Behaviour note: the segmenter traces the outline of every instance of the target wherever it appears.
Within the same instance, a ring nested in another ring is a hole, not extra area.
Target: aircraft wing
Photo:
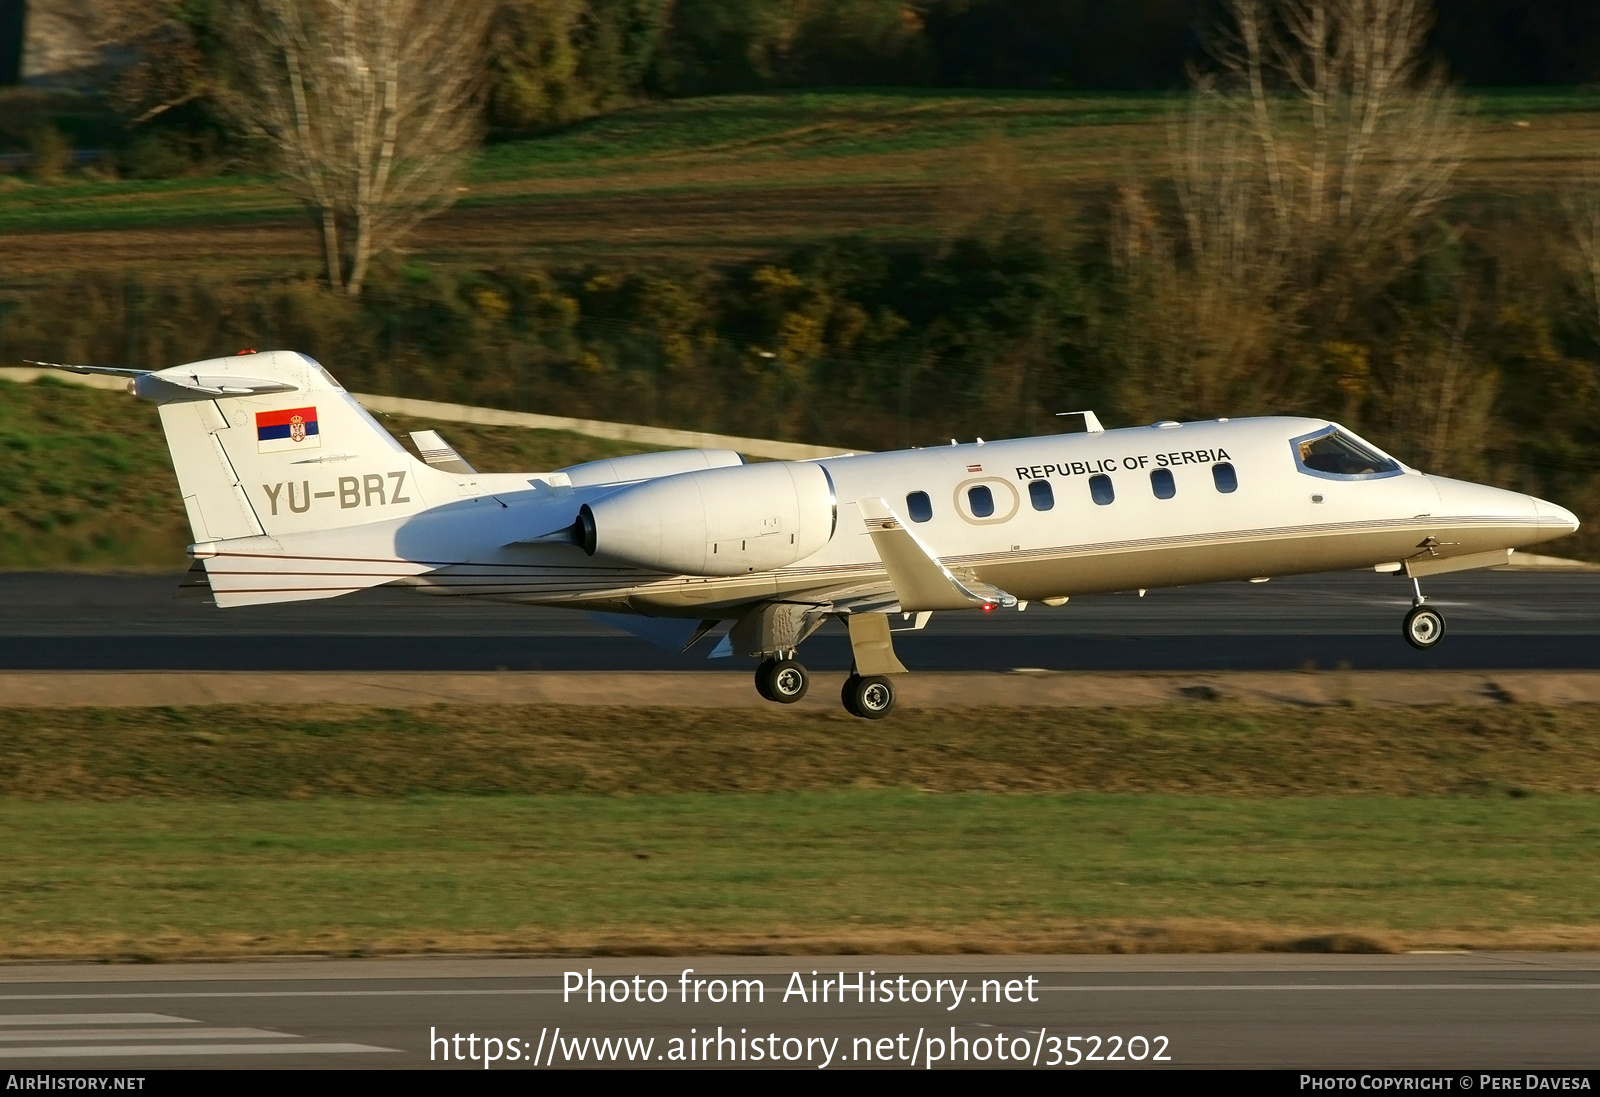
[[[635,614],[592,611],[587,614],[593,620],[628,633],[659,647],[676,652],[685,652],[715,628],[720,622],[716,620],[702,620],[683,618],[653,618]]]
[[[1014,606],[1018,601],[1015,597],[989,584],[957,578],[938,558],[901,520],[883,499],[869,497],[856,501],[866,526],[895,590],[902,610],[909,612],[976,608],[985,605]]]

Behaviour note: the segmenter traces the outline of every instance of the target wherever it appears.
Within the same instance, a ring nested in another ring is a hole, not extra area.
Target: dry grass
[[[1345,795],[1450,795],[1493,798],[1600,793],[1600,706],[1516,706],[1404,709],[1265,709],[1222,704],[1197,708],[908,710],[883,723],[864,723],[831,711],[564,708],[538,705],[363,709],[226,706],[171,709],[0,709],[0,795],[28,799],[404,797],[425,794],[527,795],[816,792],[849,788],[909,788],[932,792],[1060,793],[1099,792],[1254,797]]]
[[[911,712],[879,725],[822,713],[507,706],[400,710],[259,708],[0,710],[0,956],[125,959],[483,951],[524,954],[962,952],[1395,951],[1413,948],[1599,948],[1600,707],[1256,710],[1219,705],[1131,710]]]
[[[486,954],[517,957],[964,955],[1123,955],[1249,953],[1355,954],[1505,951],[1600,952],[1600,926],[1534,926],[1510,930],[1442,930],[1402,932],[1380,927],[1333,928],[1195,919],[1144,921],[1129,919],[1092,923],[1065,922],[1022,929],[1005,923],[968,925],[959,929],[838,929],[819,933],[814,927],[774,925],[762,933],[614,928],[562,933],[535,928],[505,933],[418,931],[375,933],[340,928],[306,933],[199,933],[169,929],[146,936],[112,932],[95,935],[41,932],[0,944],[0,959],[152,963],[298,956],[354,957]]]

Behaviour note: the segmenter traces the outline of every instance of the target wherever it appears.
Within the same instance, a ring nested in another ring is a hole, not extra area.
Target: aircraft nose
[[[1540,531],[1553,537],[1575,532],[1581,523],[1571,511],[1547,501],[1534,497],[1532,500],[1535,512],[1539,520]]]

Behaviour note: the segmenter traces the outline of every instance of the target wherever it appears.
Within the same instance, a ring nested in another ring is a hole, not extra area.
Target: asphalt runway
[[[927,630],[898,635],[896,649],[911,670],[1082,670],[1489,669],[1600,669],[1600,573],[1466,572],[1427,580],[1423,589],[1448,618],[1447,636],[1431,653],[1414,652],[1400,637],[1400,621],[1411,603],[1408,582],[1367,572],[1281,579],[1263,584],[1236,583],[1075,599],[1061,608],[1032,605],[1024,612],[935,614]],[[15,572],[0,575],[0,670],[728,670],[749,660],[706,660],[710,640],[686,654],[667,652],[578,613],[379,589],[328,601],[221,610],[199,599],[174,599],[179,575],[108,575]],[[843,628],[831,623],[804,645],[801,658],[816,669],[848,669],[850,652]]]
[[[1056,1066],[1137,1069],[1165,1066],[1347,1070],[1414,1069],[1464,1070],[1593,1069],[1600,1061],[1600,954],[1478,954],[1386,956],[1262,956],[627,958],[548,960],[438,958],[150,966],[22,965],[0,968],[0,1071],[43,1068],[103,1070],[186,1067],[483,1068],[484,1038],[497,1040],[502,1058],[487,1069],[525,1070],[629,1063],[617,1039],[655,1041],[645,1050],[633,1043],[635,1065],[672,1066],[673,1041],[708,1040],[685,1065],[716,1067],[719,1031],[723,1066],[769,1066],[772,1052],[793,1067],[919,1066],[962,1066]],[[563,1000],[568,969],[622,988],[628,1002]],[[734,978],[759,980],[765,1000],[728,1002]],[[860,972],[879,1001],[859,1001]],[[614,1040],[609,1058],[589,1040]],[[842,971],[847,989],[842,1005],[836,987]]]

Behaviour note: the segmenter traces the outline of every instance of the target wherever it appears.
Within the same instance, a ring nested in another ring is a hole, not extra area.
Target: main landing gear
[[[810,687],[810,674],[806,667],[791,655],[768,658],[759,665],[755,673],[756,688],[763,698],[779,703],[792,704],[802,699]],[[841,699],[846,710],[853,715],[865,719],[882,719],[893,710],[896,700],[896,692],[889,678],[881,675],[862,675],[852,672],[842,688]]]
[[[850,714],[865,719],[880,719],[888,715],[894,708],[896,697],[894,688],[889,678],[878,675],[862,676],[853,672],[844,684],[841,695],[843,705]]]
[[[760,695],[767,700],[785,704],[792,704],[802,699],[808,691],[810,683],[809,670],[794,657],[795,653],[790,651],[786,656],[766,658],[757,668],[755,675],[755,684]]]
[[[894,654],[888,618],[884,613],[847,614],[845,620],[851,639],[853,667],[841,693],[842,704],[849,713],[863,719],[882,719],[895,708],[896,692],[889,675],[906,673],[906,669]],[[756,688],[762,697],[778,703],[791,704],[803,699],[809,687],[809,671],[798,661],[794,648],[769,649],[755,672]]]
[[[1419,579],[1413,578],[1414,601],[1413,606],[1404,619],[1402,632],[1407,642],[1418,650],[1429,650],[1439,643],[1445,632],[1445,619],[1439,611],[1426,604],[1426,599],[1421,593]]]

